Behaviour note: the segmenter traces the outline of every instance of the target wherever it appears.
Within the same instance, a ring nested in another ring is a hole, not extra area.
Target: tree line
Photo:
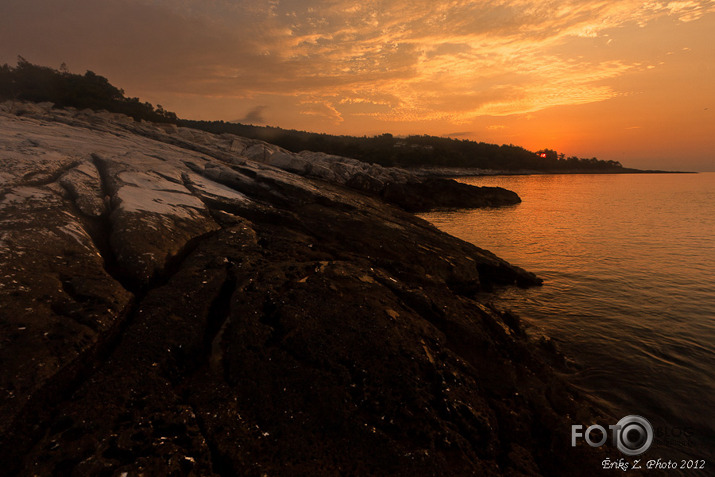
[[[386,166],[415,167],[458,167],[514,171],[525,170],[544,172],[621,172],[625,171],[620,162],[599,160],[594,158],[567,157],[549,149],[534,152],[515,145],[502,145],[425,135],[416,135],[401,137],[385,134],[370,137],[343,136],[284,129],[270,126],[256,126],[220,121],[202,121],[180,120],[181,125],[219,134],[228,133],[266,141],[294,152],[305,150],[318,151],[357,159]]]
[[[0,67],[0,100],[19,100],[37,102],[52,102],[57,107],[74,107],[80,109],[104,110],[125,114],[139,120],[176,123],[178,119],[177,114],[165,110],[160,106],[155,107],[147,102],[142,102],[136,97],[126,98],[123,90],[112,85],[106,78],[88,70],[84,75],[70,73],[64,64],[58,69],[35,65],[20,56],[15,67],[5,64]]]
[[[216,133],[230,133],[245,137],[263,140],[294,152],[308,150],[349,157],[386,166],[417,167],[458,167],[503,170],[508,171],[525,170],[545,172],[619,172],[626,171],[619,162],[565,156],[549,149],[533,152],[514,145],[499,145],[480,142],[424,135],[401,137],[385,134],[368,137],[330,135],[265,126],[256,126],[220,121],[198,121],[181,119],[174,113],[135,98],[126,98],[123,90],[114,86],[104,77],[88,70],[84,75],[70,73],[64,64],[58,69],[35,65],[20,56],[16,66],[0,65],[0,100],[19,100],[54,103],[56,107],[74,107],[80,109],[104,110],[125,114],[139,120],[166,122]]]

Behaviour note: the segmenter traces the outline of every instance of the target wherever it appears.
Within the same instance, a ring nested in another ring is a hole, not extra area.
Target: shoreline
[[[526,170],[500,170],[471,168],[449,167],[430,168],[428,167],[421,167],[419,168],[406,168],[411,172],[417,175],[425,177],[468,177],[518,175],[574,175],[578,174],[589,175],[624,174],[698,174],[698,171],[675,171],[653,170],[645,170],[625,168],[621,170],[597,171],[574,170],[548,171]]]

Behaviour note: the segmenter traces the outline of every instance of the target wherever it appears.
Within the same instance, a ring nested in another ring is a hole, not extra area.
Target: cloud
[[[458,125],[479,116],[525,114],[554,106],[602,101],[623,94],[608,82],[642,66],[611,56],[587,56],[578,50],[611,41],[605,36],[609,30],[633,24],[645,25],[661,17],[691,22],[715,10],[715,0],[650,1],[630,0],[505,0],[497,2],[474,2],[470,0],[396,0],[386,3],[370,0],[357,4],[352,0],[272,0],[264,3],[245,0],[102,0],[5,0],[0,7],[0,58],[11,58],[20,53],[31,61],[91,68],[128,90],[233,99],[255,104],[258,97],[280,98],[297,114],[343,121],[347,115],[386,121],[415,121],[444,120]],[[245,119],[263,121],[263,108],[249,111]]]
[[[343,122],[342,114],[329,102],[319,101],[305,101],[300,110],[300,114],[304,116],[313,116],[322,119],[326,119],[335,124]]]
[[[255,107],[248,111],[244,117],[233,121],[234,122],[245,124],[264,124],[267,122],[264,117],[263,113],[268,107],[264,105],[260,105]]]

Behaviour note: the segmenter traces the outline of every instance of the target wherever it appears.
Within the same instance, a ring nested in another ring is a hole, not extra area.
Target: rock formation
[[[493,286],[539,284],[539,279],[483,250],[445,234],[402,209],[419,210],[434,206],[495,205],[516,200],[509,191],[471,189],[436,180],[423,181],[408,173],[314,153],[293,154],[260,141],[135,121],[117,114],[52,109],[50,105],[4,103],[0,108],[0,457],[6,474],[30,475],[592,475],[594,450],[570,447],[570,422],[586,422],[592,411],[580,403],[547,363],[558,356],[527,339],[517,318],[488,306],[488,292]]]

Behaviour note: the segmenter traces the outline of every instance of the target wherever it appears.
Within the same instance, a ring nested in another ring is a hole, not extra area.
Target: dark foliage
[[[350,157],[364,161],[389,166],[416,167],[422,166],[443,167],[459,167],[504,170],[528,170],[546,172],[620,172],[624,170],[619,162],[565,156],[549,149],[535,152],[513,145],[498,145],[479,142],[424,135],[401,138],[388,134],[370,137],[339,136],[269,127],[246,125],[221,121],[201,121],[179,120],[180,125],[217,133],[232,133],[240,136],[260,139],[280,146],[294,152],[309,150]]]
[[[20,100],[38,102],[52,102],[57,107],[73,107],[81,109],[105,110],[128,115],[137,120],[144,120],[158,122],[176,122],[178,118],[174,113],[163,110],[160,105],[155,109],[150,103],[142,102],[137,98],[125,98],[124,91],[110,84],[106,78],[88,70],[84,75],[68,73],[64,65],[58,70],[32,64],[19,56],[17,66],[13,68],[7,64],[0,66],[0,100]]]

